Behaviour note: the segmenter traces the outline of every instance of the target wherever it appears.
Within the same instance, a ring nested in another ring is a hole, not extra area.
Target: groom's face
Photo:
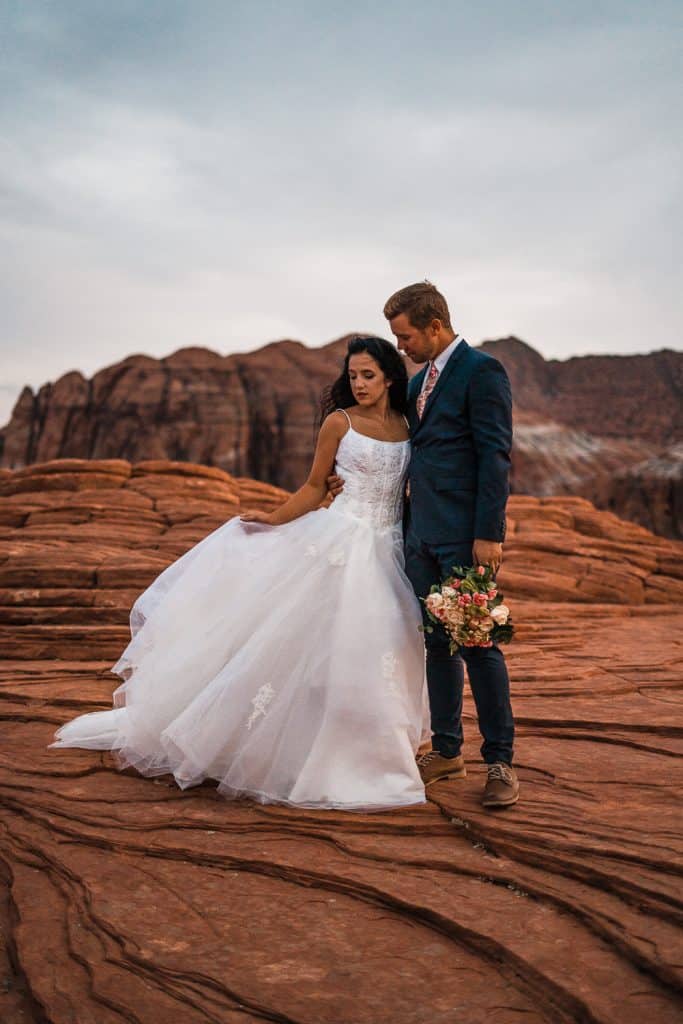
[[[390,322],[390,328],[396,338],[399,351],[404,352],[414,363],[424,363],[432,358],[438,346],[440,321],[434,321],[427,328],[423,329],[414,326],[410,321],[407,314],[402,313],[393,318]]]

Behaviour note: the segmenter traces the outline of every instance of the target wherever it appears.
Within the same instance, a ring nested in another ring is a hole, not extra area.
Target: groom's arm
[[[509,379],[503,366],[494,358],[485,359],[475,372],[470,383],[470,420],[474,446],[478,464],[478,480],[475,510],[475,537],[477,541],[490,541],[502,543],[505,532],[505,510],[509,492],[510,455],[512,443],[512,400]]]

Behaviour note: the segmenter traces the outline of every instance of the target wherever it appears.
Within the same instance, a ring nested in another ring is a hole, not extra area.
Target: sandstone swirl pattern
[[[504,584],[518,621],[518,639],[509,650],[519,731],[518,760],[524,799],[510,812],[486,815],[477,804],[482,779],[471,703],[467,705],[466,753],[470,774],[464,782],[436,785],[426,808],[375,816],[308,812],[225,803],[210,785],[182,792],[167,783],[115,772],[108,754],[45,749],[55,727],[79,711],[107,706],[115,681],[107,670],[127,637],[126,614],[134,596],[172,559],[243,505],[271,507],[282,493],[211,468],[176,463],[62,460],[0,475],[0,856],[4,945],[0,951],[0,1020],[5,1024],[135,1024],[271,1021],[312,1024],[579,1022],[670,1023],[680,1010],[680,820],[675,799],[683,781],[681,769],[681,546],[599,512],[583,499],[513,499]]]

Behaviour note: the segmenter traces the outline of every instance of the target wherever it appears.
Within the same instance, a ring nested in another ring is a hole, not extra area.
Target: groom
[[[457,565],[491,565],[495,571],[501,566],[512,437],[511,394],[507,373],[496,359],[472,347],[452,329],[447,301],[431,283],[425,282],[404,287],[389,298],[383,310],[400,350],[416,363],[427,363],[408,384],[408,413],[412,450],[405,545],[406,571],[418,598],[423,598]],[[465,769],[462,746],[463,661],[466,665],[483,741],[481,752],[488,769],[482,803],[487,807],[500,808],[516,803],[520,787],[512,765],[514,728],[507,668],[500,648],[462,648],[452,656],[449,651],[449,638],[440,624],[425,635],[433,749],[417,761],[426,787],[440,779],[464,777]],[[425,625],[432,625],[421,602]]]

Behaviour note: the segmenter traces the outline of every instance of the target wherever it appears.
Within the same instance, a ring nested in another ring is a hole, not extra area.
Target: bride
[[[419,605],[403,569],[402,510],[410,447],[405,419],[407,375],[402,359],[392,344],[372,336],[351,339],[341,376],[327,392],[314,460],[307,482],[274,513],[250,512],[219,527],[166,569],[133,604],[130,620],[132,638],[112,670],[124,680],[114,692],[112,710],[84,714],[59,729],[51,746],[114,750],[118,767],[134,766],[144,776],[172,773],[181,789],[214,778],[222,795],[298,806],[366,810],[425,802],[424,790],[415,758],[422,728],[424,656]],[[345,488],[329,509],[320,509],[332,471],[344,476]]]

